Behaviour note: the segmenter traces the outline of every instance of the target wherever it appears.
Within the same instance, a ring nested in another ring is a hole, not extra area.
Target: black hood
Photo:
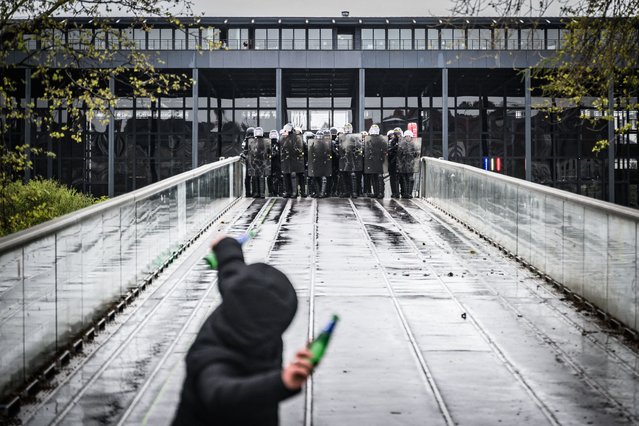
[[[252,347],[261,346],[265,343],[277,339],[281,339],[282,334],[290,324],[294,317],[297,309],[297,296],[291,283],[283,273],[268,265],[261,263],[244,266],[228,281],[220,284],[220,289],[222,300],[216,320],[213,324],[213,328],[220,337],[235,348],[248,350]]]

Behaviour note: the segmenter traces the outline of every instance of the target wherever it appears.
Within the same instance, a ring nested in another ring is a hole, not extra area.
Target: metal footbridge
[[[285,361],[335,313],[342,317],[326,357],[300,395],[280,404],[281,425],[610,425],[639,423],[639,353],[636,347],[636,212],[461,165],[430,159],[422,159],[419,196],[412,199],[250,199],[241,197],[242,170],[236,159],[229,159],[170,179],[0,241],[0,376],[5,396],[3,421],[8,424],[163,425],[171,423],[184,376],[184,356],[200,326],[220,301],[215,273],[203,260],[213,236],[221,231],[234,236],[260,223],[260,233],[243,246],[247,262],[267,262],[283,270],[295,285],[300,303],[296,318],[285,334]]]

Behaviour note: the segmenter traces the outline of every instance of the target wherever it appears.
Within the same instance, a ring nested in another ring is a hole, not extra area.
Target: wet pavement
[[[336,312],[341,318],[327,355],[301,394],[281,404],[281,425],[403,425],[586,424],[609,425],[638,423],[639,356],[620,339],[600,326],[597,320],[568,302],[554,288],[449,217],[422,200],[291,199],[241,200],[127,309],[55,379],[52,388],[39,394],[36,402],[22,409],[20,421],[27,424],[156,425],[170,424],[184,375],[184,356],[200,325],[219,302],[215,275],[202,260],[214,232],[240,233],[253,224],[262,223],[258,236],[244,245],[247,262],[266,261],[283,270],[295,284],[300,302],[297,316],[285,336],[286,360]]]

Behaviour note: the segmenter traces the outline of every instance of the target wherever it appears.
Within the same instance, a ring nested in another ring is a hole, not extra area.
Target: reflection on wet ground
[[[294,281],[300,301],[297,316],[285,335],[285,359],[289,357],[335,313],[342,317],[328,354],[302,395],[281,404],[281,425],[361,425],[427,424],[624,424],[638,422],[639,371],[637,354],[586,314],[575,309],[542,280],[422,200],[270,199],[241,201],[146,292],[87,349],[86,354],[55,379],[54,387],[22,412],[21,420],[35,424],[170,424],[184,375],[183,357],[199,327],[219,302],[215,274],[201,260],[215,231],[239,235],[252,224],[261,223],[259,235],[244,246],[247,262],[266,261],[282,269]]]

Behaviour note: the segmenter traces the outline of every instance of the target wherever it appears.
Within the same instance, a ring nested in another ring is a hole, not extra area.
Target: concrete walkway
[[[214,232],[240,233],[265,217],[259,236],[245,245],[247,261],[266,261],[284,270],[296,286],[300,302],[297,316],[285,336],[286,360],[335,313],[342,317],[327,355],[303,393],[281,405],[281,425],[503,425],[584,424],[610,425],[639,423],[639,355],[585,312],[580,312],[548,284],[422,200],[277,199],[257,200],[243,199],[223,217],[218,226],[193,246],[101,334],[55,380],[57,386],[38,395],[38,400],[21,411],[21,421],[31,424],[170,424],[184,375],[184,356],[198,328],[219,302],[215,274],[202,261]]]

